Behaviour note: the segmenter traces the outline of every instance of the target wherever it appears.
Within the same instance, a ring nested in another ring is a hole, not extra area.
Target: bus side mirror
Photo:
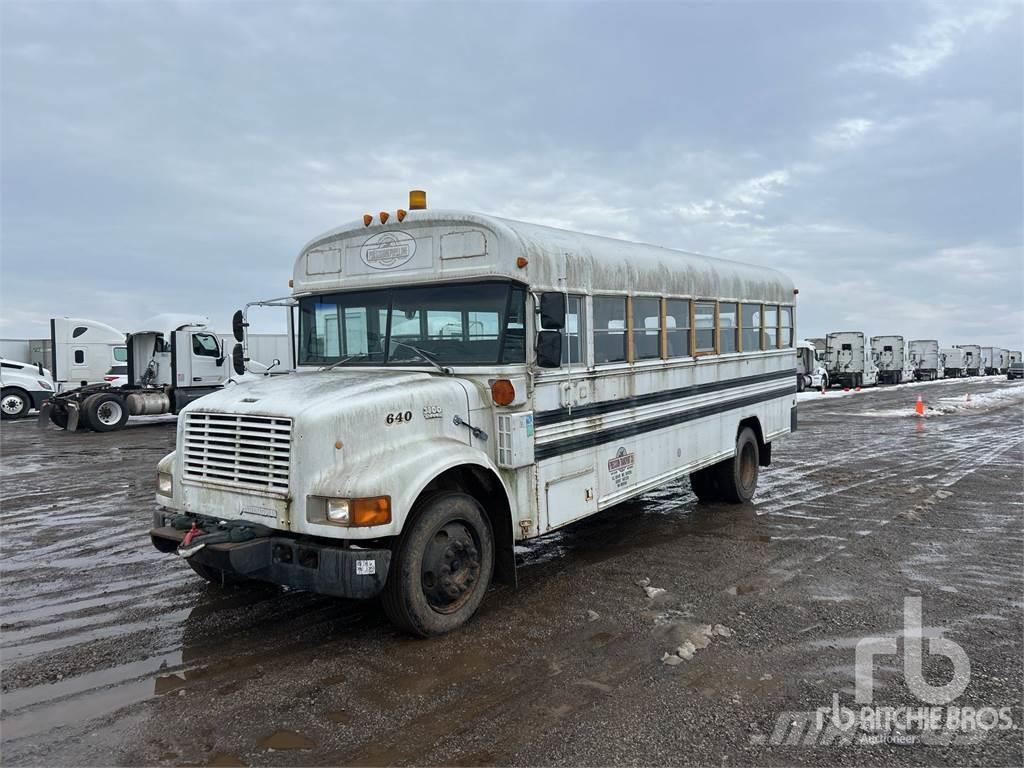
[[[237,310],[234,314],[232,320],[232,328],[234,337],[237,342],[243,342],[243,337],[244,329],[246,326],[242,310]]]
[[[242,345],[239,343],[235,343],[232,354],[232,359],[233,367],[237,375],[244,375],[246,371]]]
[[[541,325],[542,329],[562,330],[565,326],[566,305],[565,304],[565,295],[561,293],[551,292],[541,293],[540,299]]]
[[[553,330],[542,330],[537,333],[536,350],[537,365],[542,368],[560,368],[562,356],[562,332]]]

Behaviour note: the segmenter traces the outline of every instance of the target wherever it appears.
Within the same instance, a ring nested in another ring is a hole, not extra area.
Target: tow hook
[[[177,517],[172,522],[172,527],[182,530],[190,523],[191,527],[186,531],[175,552],[180,556],[187,559],[209,544],[226,543],[237,543],[270,536],[273,530],[265,526],[244,521],[219,521],[214,524],[215,530],[209,530],[198,525],[195,520],[184,517]]]

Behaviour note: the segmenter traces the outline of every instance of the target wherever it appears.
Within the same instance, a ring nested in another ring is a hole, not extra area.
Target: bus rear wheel
[[[690,474],[690,482],[692,491],[697,497],[700,502],[707,503],[712,503],[721,500],[721,495],[718,489],[717,480],[718,467],[716,465],[696,471]]]
[[[737,504],[751,502],[755,492],[759,473],[759,449],[757,437],[751,428],[745,427],[740,432],[737,438],[735,456],[717,465],[717,485],[723,499],[728,502]]]
[[[494,543],[491,528],[483,510],[475,499],[467,494],[452,492],[431,497],[415,510],[397,545],[382,598],[385,613],[394,624],[412,634],[424,637],[441,635],[462,625],[474,615],[483,600],[491,579],[494,563]]]

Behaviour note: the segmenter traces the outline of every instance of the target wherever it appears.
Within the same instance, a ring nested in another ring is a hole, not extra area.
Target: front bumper
[[[349,549],[310,539],[270,535],[239,542],[211,543],[190,556],[197,563],[243,577],[326,595],[353,598],[370,598],[380,593],[386,583],[391,557],[390,549]],[[149,531],[153,545],[162,552],[175,552],[187,532],[168,525],[172,516],[158,510],[154,515],[154,527]],[[202,542],[202,536],[195,538],[194,543]]]

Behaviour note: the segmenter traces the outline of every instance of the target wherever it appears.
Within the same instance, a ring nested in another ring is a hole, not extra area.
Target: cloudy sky
[[[2,250],[0,338],[47,336],[47,317],[62,314],[100,319],[123,328],[161,310],[199,312],[226,330],[231,310],[244,301],[283,294],[297,249],[314,234],[372,211],[401,207],[410,188],[426,188],[432,208],[464,208],[767,264],[788,272],[800,287],[800,336],[851,330],[1024,348],[1024,277],[1022,163],[1022,5],[894,2],[538,3],[31,2],[4,0],[2,23]]]

